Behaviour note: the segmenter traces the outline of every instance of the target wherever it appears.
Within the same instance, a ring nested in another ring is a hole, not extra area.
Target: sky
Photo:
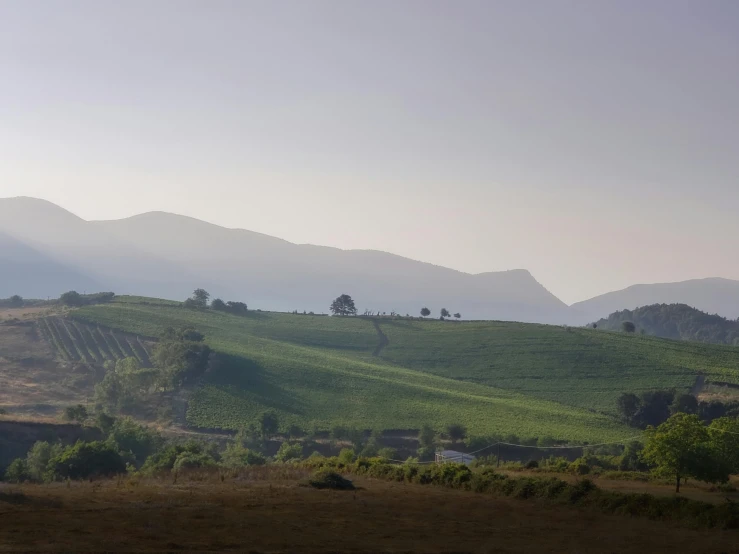
[[[739,279],[739,218],[739,2],[666,0],[354,1],[222,1],[0,0],[0,197],[24,195],[48,199],[86,219],[113,219],[156,210],[188,215],[226,226],[257,231],[300,243],[383,250],[473,273],[524,268],[568,304],[633,284],[717,276]]]

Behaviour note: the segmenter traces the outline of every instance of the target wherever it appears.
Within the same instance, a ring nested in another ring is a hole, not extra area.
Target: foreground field
[[[0,488],[0,551],[133,551],[142,552],[182,550],[248,552],[472,552],[476,553],[573,552],[671,552],[736,552],[737,531],[691,530],[670,524],[545,505],[536,502],[499,498],[450,489],[356,478],[357,492],[322,491],[300,486],[307,473],[298,469],[258,468],[244,473],[235,480],[187,481],[114,481]]]

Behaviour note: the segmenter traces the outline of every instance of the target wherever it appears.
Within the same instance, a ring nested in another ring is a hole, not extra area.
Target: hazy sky
[[[736,0],[428,1],[147,1],[0,0],[0,196],[30,195],[51,200],[87,219],[119,218],[154,209],[182,213],[227,226],[247,228],[299,242],[383,250],[472,272],[524,268],[567,303],[631,284],[711,276],[739,278],[739,6]]]

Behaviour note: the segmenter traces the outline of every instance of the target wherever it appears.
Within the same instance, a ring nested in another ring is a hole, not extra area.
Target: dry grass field
[[[354,479],[360,490],[353,492],[317,490],[301,485],[308,473],[292,468],[258,468],[227,477],[192,475],[188,478],[137,481],[131,479],[65,484],[0,487],[0,551],[73,552],[107,551],[130,552],[187,551],[274,552],[518,553],[539,552],[604,553],[681,552],[714,553],[739,551],[739,531],[693,530],[650,520],[606,515],[595,512],[440,488],[367,479]]]

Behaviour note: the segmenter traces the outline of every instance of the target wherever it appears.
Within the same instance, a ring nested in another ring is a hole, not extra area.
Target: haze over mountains
[[[581,324],[617,311],[648,304],[682,302],[705,311],[735,318],[739,315],[739,281],[711,279],[666,285],[640,285],[582,302],[570,307],[551,294],[527,270],[469,274],[379,251],[365,250],[343,250],[329,247],[295,244],[255,232],[221,227],[187,217],[157,211],[117,221],[86,221],[47,201],[21,197],[0,200],[0,298],[14,294],[38,298],[55,297],[68,290],[89,291],[112,290],[119,294],[136,294],[183,300],[197,287],[207,288],[215,297],[248,302],[251,307],[281,311],[302,310],[326,313],[331,300],[342,292],[352,294],[360,311],[366,310],[416,314],[426,305],[436,315],[442,307],[461,313],[465,319],[494,319],[532,322]]]

